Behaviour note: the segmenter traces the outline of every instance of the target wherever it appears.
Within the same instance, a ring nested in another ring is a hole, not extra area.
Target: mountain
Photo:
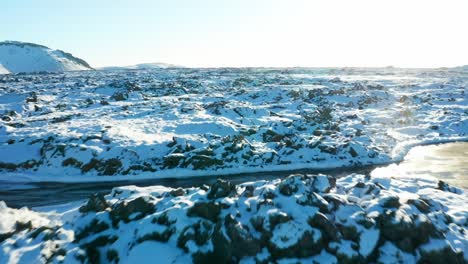
[[[468,71],[468,65],[465,65],[456,67],[454,68],[461,71]]]
[[[0,74],[16,73],[23,72],[38,72],[42,71],[51,72],[74,71],[89,70],[93,69],[87,62],[82,59],[75,57],[71,54],[60,50],[53,50],[45,46],[32,43],[28,43],[15,41],[5,41],[0,43]]]
[[[128,70],[147,69],[156,69],[175,68],[183,68],[183,66],[165,63],[140,63],[142,64],[138,64],[126,66],[109,66],[97,68],[100,70],[112,71],[115,70]]]

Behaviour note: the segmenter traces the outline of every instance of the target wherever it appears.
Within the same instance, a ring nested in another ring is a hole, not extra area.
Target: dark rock
[[[438,189],[443,191],[447,191],[449,188],[448,184],[446,182],[439,180],[438,183]]]
[[[350,147],[349,152],[350,154],[353,158],[358,156],[359,155],[357,151],[352,147]]]
[[[247,197],[253,197],[255,187],[254,189],[254,186],[250,185],[247,186],[245,186],[245,189],[243,193],[242,192],[242,196]]]
[[[27,98],[26,99],[26,103],[32,103],[30,102],[34,103],[38,102],[38,97],[36,92],[31,92],[29,97]]]
[[[16,233],[14,232],[8,232],[6,233],[1,233],[0,236],[0,243],[1,243],[7,239],[11,237]]]
[[[188,252],[188,247],[187,249],[186,243],[191,240],[195,242],[197,246],[201,246],[207,243],[211,237],[213,230],[213,223],[203,220],[196,223],[194,225],[185,227],[179,236],[177,242],[177,246],[187,252]]]
[[[3,115],[1,119],[3,120],[1,121],[9,122],[13,120],[10,116],[5,115],[4,116]]]
[[[111,213],[111,218],[114,226],[121,220],[127,223],[131,220],[135,220],[140,219],[146,216],[155,212],[155,208],[154,204],[150,201],[150,197],[140,197],[135,199],[128,202],[124,201],[113,206]],[[136,213],[139,213],[130,220],[129,216]]]
[[[111,244],[118,240],[118,237],[114,236],[104,235],[106,236],[101,236],[88,243],[81,245],[80,247],[84,249],[86,253],[83,257],[83,263],[85,259],[88,259],[88,263],[100,263],[101,257],[100,250],[99,252],[99,247],[103,247],[109,244]]]
[[[356,242],[359,242],[359,237],[360,239],[359,233],[355,226],[339,225],[337,226],[341,234],[344,239],[349,240]]]
[[[191,164],[195,170],[198,170],[207,168],[218,165],[219,166],[224,164],[224,162],[223,161],[209,156],[203,155],[195,155],[187,161],[186,162],[186,163]]]
[[[290,196],[294,193],[298,191],[298,185],[301,184],[302,176],[303,175],[292,175],[282,180],[278,187],[280,193],[286,196]]]
[[[107,223],[100,221],[94,218],[91,222],[82,229],[77,231],[75,234],[75,242],[77,242],[91,235],[99,233],[108,229],[109,229],[109,225]]]
[[[31,230],[32,228],[32,222],[30,221],[26,222],[16,221],[15,225],[15,229],[17,233],[18,232],[25,230]]]
[[[81,213],[94,212],[98,212],[106,210],[109,206],[103,194],[101,193],[96,193],[98,194],[93,194],[88,200],[86,204],[80,207],[79,210]]]
[[[263,198],[266,200],[271,200],[277,197],[277,196],[273,191],[269,190],[263,193]]]
[[[313,217],[308,219],[308,223],[309,225],[318,229],[322,232],[323,236],[326,241],[336,241],[338,238],[339,233],[337,228],[328,218],[328,217],[323,214],[319,212],[317,212]]]
[[[252,236],[247,226],[243,225],[238,221],[231,215],[227,215],[225,218],[225,222],[226,232],[230,239],[230,248],[232,256],[233,256],[240,260],[243,256],[251,256],[255,255],[260,252],[261,248],[259,241]]]
[[[120,258],[117,250],[113,249],[109,249],[106,254],[106,258],[109,263],[116,263],[116,264],[120,262]]]
[[[335,155],[338,153],[338,149],[337,148],[333,146],[329,146],[320,144],[318,147],[321,151],[322,152],[330,154]]]
[[[177,153],[179,154],[172,154],[165,156],[164,155],[163,162],[164,162],[163,164],[164,168],[166,168],[170,169],[179,166],[180,162],[185,159],[185,156],[182,154]]]
[[[177,221],[177,220],[170,221],[168,216],[167,213],[164,213],[160,215],[159,216],[152,219],[151,223],[155,224],[156,223],[160,225],[162,225],[169,226]]]
[[[430,211],[430,205],[424,201],[420,199],[409,199],[407,202],[407,203],[415,206],[420,212],[425,213],[429,213]]]
[[[185,195],[186,193],[184,189],[182,188],[178,188],[173,190],[172,190],[169,192],[172,196],[176,197]]]
[[[301,199],[297,200],[297,203],[303,206],[309,206],[318,207],[321,213],[322,212],[328,212],[329,210],[329,203],[323,197],[318,194],[314,192],[313,192],[306,195],[305,194],[305,199]]]
[[[251,225],[253,226],[255,230],[260,231],[264,230],[263,229],[263,226],[265,219],[263,216],[254,216],[256,217],[252,217],[250,220]]]
[[[168,228],[161,233],[156,231],[145,235],[137,239],[137,243],[142,243],[145,241],[150,241],[167,242],[173,234],[174,234],[175,230],[174,228]]]
[[[273,258],[277,259],[284,258],[302,258],[312,256],[317,254],[322,251],[324,247],[323,242],[321,237],[318,241],[314,241],[314,235],[313,231],[305,231],[302,236],[297,243],[287,248],[278,248],[275,244],[270,242],[268,245],[268,249]]]
[[[122,166],[122,162],[119,160],[115,158],[113,158],[106,160],[103,164],[102,175],[113,175],[117,173],[118,171]]]
[[[220,179],[219,179],[214,183],[212,184],[208,193],[207,196],[210,199],[216,199],[229,196],[230,195],[236,192],[236,186],[230,182]]]
[[[366,187],[366,184],[362,182],[358,182],[354,187],[355,188],[362,188]]]
[[[399,197],[395,196],[391,196],[386,198],[385,198],[382,204],[383,207],[386,208],[399,208],[400,206]]]
[[[343,205],[347,203],[347,201],[340,196],[335,194],[325,194],[322,196],[331,206],[332,204],[332,210],[337,210],[340,205]]]
[[[63,159],[62,166],[64,167],[71,166],[77,168],[82,168],[80,167],[84,164],[83,163],[74,158],[68,158],[64,160]]]
[[[197,264],[214,263],[233,263],[238,262],[233,259],[229,240],[226,238],[221,229],[221,225],[217,225],[214,230],[212,236],[211,241],[213,245],[213,251],[205,253],[199,251],[192,255],[193,257],[193,263]]]
[[[281,224],[287,222],[291,220],[291,218],[289,215],[282,213],[274,213],[269,215],[269,220],[270,230],[272,230],[279,224]]]
[[[99,160],[92,158],[94,159],[92,159],[86,164],[81,167],[82,173],[85,173],[97,168],[100,162],[99,161]]]
[[[67,116],[56,117],[54,118],[49,122],[54,123],[60,123],[71,120],[73,116],[71,115],[65,115]]]
[[[262,135],[263,139],[263,142],[279,142],[286,136],[277,133],[272,130],[268,130]]]
[[[102,175],[110,176],[115,174],[119,171],[123,164],[122,163],[119,159],[113,158],[106,160],[103,161],[93,158],[86,164],[84,164],[81,168],[82,172],[85,173],[90,171],[93,169],[97,171]]]
[[[464,258],[463,252],[456,252],[449,246],[447,246],[443,248],[438,250],[426,251],[422,249],[419,250],[419,251],[421,255],[421,259],[417,262],[419,263],[444,264],[448,263],[455,264],[466,264],[467,262]]]
[[[50,227],[46,226],[42,226],[38,228],[37,228],[29,234],[29,237],[33,239],[36,239],[41,233],[45,233],[49,234],[54,231],[54,229]],[[50,239],[47,238],[51,238],[47,235],[45,235],[43,239],[45,241]]]
[[[114,94],[110,97],[116,101],[124,101],[128,99],[129,95],[126,93],[122,92],[118,92]]]
[[[441,237],[436,228],[430,220],[422,215],[418,216],[423,218],[416,223],[413,219],[411,222],[405,221],[399,221],[395,219],[395,212],[387,211],[386,213],[382,214],[376,219],[383,239],[393,242],[401,249],[408,252],[413,252],[418,246],[429,242],[431,237],[436,238]]]
[[[188,209],[187,214],[187,216],[192,217],[199,217],[204,218],[213,222],[217,222],[218,221],[218,217],[221,211],[221,205],[217,203],[213,202],[198,202]]]
[[[6,163],[0,162],[0,169],[4,169],[12,171],[16,170],[18,167],[18,165],[13,163]]]

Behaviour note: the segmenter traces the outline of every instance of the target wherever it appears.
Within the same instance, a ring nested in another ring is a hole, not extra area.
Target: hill
[[[15,41],[5,41],[0,43],[0,74],[27,72],[39,72],[43,71],[50,72],[91,70],[92,68],[87,62],[82,59],[76,57],[71,54],[61,50],[53,50],[45,46],[32,43],[28,43]]]

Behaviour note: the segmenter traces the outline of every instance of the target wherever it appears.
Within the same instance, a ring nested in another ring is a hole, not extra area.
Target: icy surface
[[[1,176],[8,178],[21,177],[33,180],[75,181],[108,180],[135,178],[200,176],[247,172],[352,166],[387,163],[400,160],[410,147],[424,143],[468,140],[467,72],[455,69],[435,70],[368,69],[160,69],[156,70],[103,71],[32,75],[5,75],[0,78],[0,160]],[[95,177],[100,175],[112,175],[115,177]]]
[[[83,204],[72,203],[67,205],[29,209],[12,209],[0,202],[0,263],[39,263],[43,262],[80,263],[154,263],[208,263],[256,263],[261,260],[267,263],[426,263],[438,260],[444,263],[466,263],[468,259],[467,205],[468,197],[464,191],[447,185],[434,179],[403,179],[353,174],[337,180],[323,175],[292,175],[284,179],[243,183],[236,186],[222,180],[202,188],[174,189],[158,186],[141,188],[133,186],[116,188],[107,196],[95,195]],[[319,181],[323,184],[326,178],[330,187],[320,190],[313,184]]]

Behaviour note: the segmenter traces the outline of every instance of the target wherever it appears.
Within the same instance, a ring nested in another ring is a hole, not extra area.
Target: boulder
[[[219,178],[216,182],[211,185],[208,193],[207,196],[210,199],[216,199],[229,196],[231,194],[235,193],[236,187],[235,185],[228,181],[223,180]]]
[[[140,219],[146,216],[155,212],[155,207],[153,203],[151,197],[139,197],[135,199],[130,201],[124,201],[113,206],[111,213],[111,218],[114,226],[121,220],[127,223],[132,220]],[[130,218],[131,215],[134,215],[131,220]]]
[[[198,202],[188,209],[187,214],[187,216],[192,217],[200,217],[209,220],[213,222],[217,222],[218,221],[218,217],[221,211],[221,206],[219,203],[211,202]]]

